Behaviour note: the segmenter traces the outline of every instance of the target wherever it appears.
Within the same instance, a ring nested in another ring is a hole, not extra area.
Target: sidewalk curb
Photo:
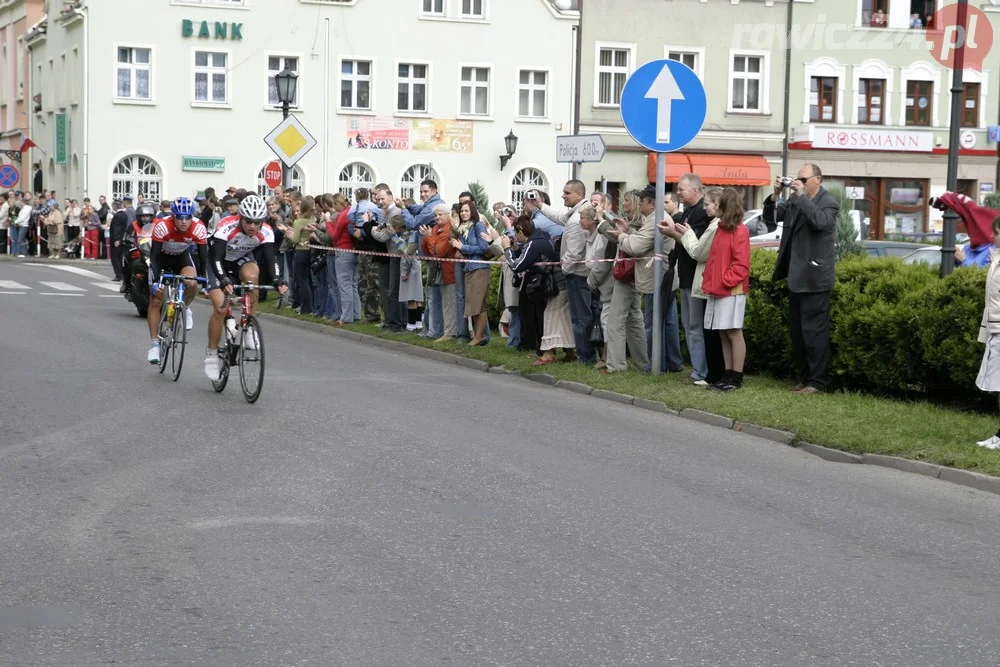
[[[676,416],[712,426],[720,427],[800,449],[825,461],[837,463],[874,465],[926,476],[946,482],[994,494],[1000,495],[1000,478],[965,470],[885,455],[869,454],[861,455],[804,442],[797,442],[797,433],[736,421],[730,418],[694,408],[684,408],[678,412],[663,403],[601,389],[595,389],[583,383],[561,380],[544,373],[514,371],[501,366],[492,367],[486,362],[406,343],[353,332],[323,324],[270,313],[258,313],[258,317],[297,328],[395,351],[417,357],[437,361],[491,374],[517,376],[541,384],[670,416]]]

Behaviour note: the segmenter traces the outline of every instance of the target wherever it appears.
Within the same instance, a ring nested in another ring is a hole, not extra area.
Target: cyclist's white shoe
[[[193,313],[189,307],[185,311],[185,316],[186,320],[185,323],[185,327],[188,331],[192,330],[194,325],[193,318]]]
[[[244,349],[251,350],[253,351],[258,350],[259,347],[256,334],[252,329],[248,329],[244,337],[243,344]]]
[[[220,375],[220,361],[217,350],[213,351],[208,351],[204,361],[204,371],[206,375],[210,380],[215,381],[219,379]]]
[[[159,364],[160,358],[160,344],[158,340],[151,342],[149,350],[147,354],[147,361],[151,364]]]

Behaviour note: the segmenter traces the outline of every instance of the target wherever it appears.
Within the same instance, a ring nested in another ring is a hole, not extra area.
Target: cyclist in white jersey
[[[240,204],[239,213],[222,219],[210,239],[211,270],[209,274],[208,290],[214,309],[208,325],[208,343],[204,365],[206,375],[213,380],[218,380],[220,372],[218,348],[224,325],[225,311],[225,296],[233,294],[233,283],[274,284],[282,296],[288,290],[284,280],[276,279],[278,272],[275,259],[274,232],[264,220],[268,217],[266,202],[258,195],[247,195]],[[256,289],[250,298],[251,304],[256,303],[257,295]],[[257,343],[248,336],[245,343],[252,346]]]

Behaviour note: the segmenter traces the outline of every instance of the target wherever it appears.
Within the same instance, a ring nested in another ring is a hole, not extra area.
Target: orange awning
[[[765,186],[772,183],[770,164],[760,155],[709,154],[693,153],[667,153],[667,163],[666,182],[675,184],[684,173],[694,173],[701,177],[703,183],[710,185]],[[656,153],[649,153],[647,157],[647,175],[650,183],[656,183]]]
[[[676,183],[681,176],[692,171],[691,165],[687,155],[683,153],[667,153],[666,166],[666,182],[671,183]],[[656,153],[649,153],[647,157],[647,168],[648,182],[652,183],[656,183]]]
[[[702,154],[690,153],[688,157],[692,166],[692,171],[701,178],[703,183],[713,185],[764,186],[771,184],[772,180],[770,166],[762,156],[756,155]]]

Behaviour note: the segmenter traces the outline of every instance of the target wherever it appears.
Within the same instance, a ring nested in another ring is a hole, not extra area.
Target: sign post
[[[663,222],[666,172],[666,153],[678,150],[689,144],[701,130],[707,114],[707,98],[703,84],[695,72],[684,64],[673,60],[655,60],[640,66],[627,80],[622,92],[620,109],[623,123],[634,140],[647,149],[657,153],[656,212],[655,223]],[[663,325],[662,283],[663,275],[663,235],[657,232],[654,240],[653,274],[652,374],[661,374]]]

